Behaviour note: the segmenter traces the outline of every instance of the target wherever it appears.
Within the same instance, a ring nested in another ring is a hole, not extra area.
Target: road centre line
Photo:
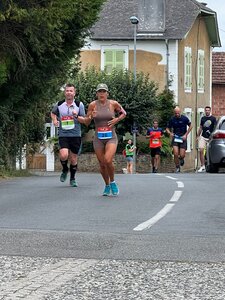
[[[149,229],[151,227],[167,214],[173,207],[176,204],[172,203],[168,203],[170,204],[166,204],[163,209],[160,210],[155,216],[148,220],[140,224],[132,230],[137,231],[141,231],[147,229]]]
[[[175,191],[172,197],[169,202],[177,202],[181,196],[182,195],[182,191]]]
[[[177,183],[178,187],[179,188],[183,188],[184,187],[184,183],[180,181],[175,182]]]
[[[176,180],[178,179],[171,176],[166,176],[166,178],[174,180]]]
[[[170,203],[167,204],[154,216],[148,220],[142,223],[141,223],[132,230],[136,231],[141,231],[147,229],[148,229],[158,222],[161,219],[167,214],[169,213],[175,204],[180,198],[183,192],[179,190],[175,191],[174,192],[174,193],[170,200],[169,201]],[[184,186],[183,182],[179,181],[177,181],[178,188],[183,188]],[[168,178],[174,180],[176,180],[177,179],[170,176],[165,176]],[[172,203],[170,202],[174,202],[175,203]]]

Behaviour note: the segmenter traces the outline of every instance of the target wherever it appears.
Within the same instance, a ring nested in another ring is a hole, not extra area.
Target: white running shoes
[[[205,166],[201,166],[198,170],[197,172],[199,173],[206,172]]]

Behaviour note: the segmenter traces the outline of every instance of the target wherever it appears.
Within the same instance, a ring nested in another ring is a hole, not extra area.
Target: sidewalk
[[[70,258],[64,259],[20,257],[10,256],[0,256],[0,300],[14,300],[18,299],[35,300],[143,300],[181,300],[185,299],[192,300],[221,300],[225,299],[225,292],[223,284],[225,279],[225,263],[200,263],[160,262],[133,260],[107,260],[85,259],[74,259]]]

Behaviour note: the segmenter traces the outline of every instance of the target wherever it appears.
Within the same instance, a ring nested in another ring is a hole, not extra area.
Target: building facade
[[[134,70],[134,53],[136,53],[136,71],[149,74],[149,78],[157,83],[160,91],[170,84],[170,88],[174,93],[175,101],[180,107],[182,111],[191,121],[194,128],[188,139],[187,164],[188,168],[193,168],[196,161],[196,151],[195,138],[200,119],[206,105],[212,105],[212,47],[220,47],[220,43],[216,13],[205,5],[194,0],[122,0],[118,2],[113,0],[108,0],[104,5],[98,22],[94,25],[86,45],[81,52],[81,68],[84,69],[89,66],[93,66],[110,74],[112,68]],[[130,19],[133,15],[139,20],[137,25],[132,24]],[[136,43],[136,52],[134,52],[134,43]]]

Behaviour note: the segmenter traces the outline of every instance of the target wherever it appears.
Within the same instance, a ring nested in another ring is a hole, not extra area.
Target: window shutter
[[[113,62],[113,50],[105,50],[104,55],[104,69],[106,73],[107,74],[111,74],[113,67],[114,63]]]
[[[203,50],[199,50],[198,53],[198,90],[203,92],[204,90],[204,52]]]
[[[115,68],[118,70],[123,70],[124,68],[124,51],[122,50],[116,50],[115,53]]]
[[[191,48],[187,47],[186,46],[185,51],[184,72],[184,87],[185,91],[191,91],[192,85],[192,61]]]
[[[125,67],[125,51],[123,50],[115,49],[109,50],[111,49],[108,49],[104,51],[104,69],[106,73],[107,74],[111,74],[113,69],[114,68],[118,70],[123,70]]]

